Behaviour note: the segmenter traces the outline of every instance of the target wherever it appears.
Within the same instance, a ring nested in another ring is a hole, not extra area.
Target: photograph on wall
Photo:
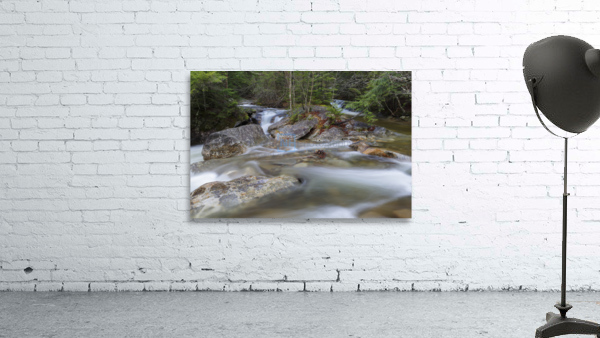
[[[190,75],[190,182],[191,218],[411,218],[412,177],[411,172],[411,71],[193,71]]]

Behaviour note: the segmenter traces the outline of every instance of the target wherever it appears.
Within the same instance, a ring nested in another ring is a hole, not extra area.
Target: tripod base
[[[536,330],[535,338],[545,338],[571,334],[585,334],[596,335],[596,337],[600,338],[600,324],[588,321],[581,320],[573,318],[567,318],[549,311],[546,316],[547,323]]]

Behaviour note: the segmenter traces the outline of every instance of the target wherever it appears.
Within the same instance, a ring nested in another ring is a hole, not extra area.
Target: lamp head
[[[574,133],[580,133],[586,130],[600,118],[600,50],[594,48],[583,40],[568,36],[553,36],[539,41],[532,44],[526,49],[523,60],[523,73],[530,92],[535,91],[535,103],[545,116],[556,126],[566,131]]]

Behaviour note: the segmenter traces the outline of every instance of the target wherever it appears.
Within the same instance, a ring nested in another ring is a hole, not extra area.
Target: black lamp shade
[[[568,36],[552,36],[531,44],[525,51],[523,62],[525,82],[532,81],[528,88],[538,107],[550,122],[563,130],[574,133],[580,133],[588,129],[600,116],[600,50],[595,49],[589,44],[582,40]]]

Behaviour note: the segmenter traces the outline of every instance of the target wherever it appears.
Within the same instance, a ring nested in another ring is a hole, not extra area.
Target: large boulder
[[[204,145],[202,152],[204,160],[208,160],[218,158],[226,158],[235,156],[246,152],[248,148],[259,144],[269,140],[267,136],[264,133],[260,125],[252,124],[239,127],[227,129],[213,133],[208,137]]]
[[[310,119],[306,119],[295,123],[290,125],[285,125],[279,128],[275,128],[273,129],[269,128],[269,132],[274,138],[278,134],[291,134],[295,139],[299,139],[303,137],[307,134],[317,125],[319,121],[315,117]]]
[[[328,142],[341,140],[342,138],[346,136],[344,132],[344,131],[339,128],[335,127],[333,127],[326,130],[325,130],[320,134],[311,139],[317,141],[326,141]]]
[[[192,217],[203,217],[218,212],[223,211],[260,198],[266,196],[294,189],[299,183],[298,179],[291,176],[284,175],[271,178],[263,176],[245,176],[226,182],[213,182],[202,185],[191,193],[191,209]]]

